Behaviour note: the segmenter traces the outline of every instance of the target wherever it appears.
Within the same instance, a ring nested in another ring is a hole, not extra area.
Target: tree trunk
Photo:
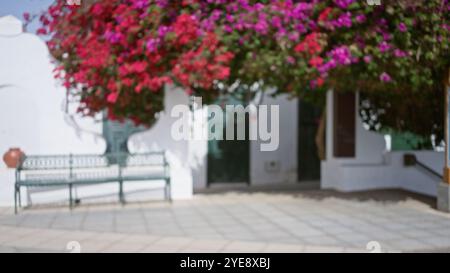
[[[326,106],[323,111],[320,119],[318,128],[316,134],[315,141],[317,149],[318,156],[321,161],[326,159],[326,147],[325,143],[326,123]]]

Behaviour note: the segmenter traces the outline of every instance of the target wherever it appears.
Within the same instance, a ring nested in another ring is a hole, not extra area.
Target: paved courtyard
[[[37,206],[23,210],[14,216],[12,208],[0,208],[0,252],[69,252],[70,245],[80,246],[82,252],[112,252],[121,251],[144,252],[367,252],[367,242],[378,241],[382,252],[416,251],[431,251],[450,252],[450,215],[438,212],[433,208],[435,199],[400,191],[376,191],[347,194],[330,191],[309,190],[291,191],[221,191],[198,194],[192,200],[175,201],[171,204],[160,201],[130,203],[125,205],[101,203],[80,205],[71,211],[65,206]]]

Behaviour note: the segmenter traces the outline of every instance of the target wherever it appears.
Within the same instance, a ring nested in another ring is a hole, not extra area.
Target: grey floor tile
[[[420,250],[429,249],[433,247],[433,245],[414,239],[405,239],[401,240],[394,240],[390,241],[390,244],[394,247],[398,249],[407,251]]]
[[[196,195],[193,200],[176,202],[169,204],[163,202],[131,203],[123,207],[118,204],[92,204],[84,203],[72,211],[65,208],[26,209],[16,216],[9,210],[0,209],[0,251],[18,252],[28,250],[42,250],[63,251],[68,240],[82,240],[85,245],[85,251],[113,251],[124,250],[144,252],[185,252],[191,249],[195,251],[225,251],[225,247],[219,249],[213,244],[194,244],[189,248],[190,243],[182,244],[164,241],[163,238],[188,238],[194,242],[198,240],[220,240],[238,242],[230,245],[228,250],[242,245],[241,251],[266,251],[271,248],[259,247],[273,244],[272,249],[282,251],[284,246],[291,252],[308,250],[346,252],[353,250],[365,251],[366,242],[374,240],[390,251],[450,250],[450,245],[446,239],[450,237],[450,218],[422,206],[417,210],[417,201],[399,202],[381,202],[374,200],[339,197],[347,194],[341,194],[324,199],[309,198],[307,193],[296,195],[281,193],[264,193],[227,192],[214,194]],[[111,231],[111,237],[100,240],[87,239],[85,234],[94,235]],[[42,240],[32,237],[37,229],[43,236]],[[60,232],[58,237],[46,237],[51,231]],[[136,236],[136,240],[121,240],[122,236]],[[142,242],[146,237],[153,238],[149,244]],[[17,246],[5,245],[17,241]],[[117,238],[114,234],[123,235]]]

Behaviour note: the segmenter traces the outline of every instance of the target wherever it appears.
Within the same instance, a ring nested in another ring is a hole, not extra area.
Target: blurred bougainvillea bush
[[[40,17],[43,27],[38,30],[38,34],[51,35],[48,43],[49,49],[59,65],[55,74],[70,91],[71,96],[79,98],[80,105],[79,110],[83,115],[93,115],[104,110],[108,110],[109,118],[120,120],[128,118],[139,124],[151,124],[155,114],[163,109],[164,84],[174,83],[182,87],[189,93],[198,88],[207,90],[212,89],[214,80],[223,80],[229,76],[229,64],[233,54],[225,49],[217,34],[211,30],[202,30],[200,23],[189,11],[189,5],[173,1],[133,1],[105,0],[89,3],[82,6],[66,5],[66,1],[58,1],[49,8],[47,13]],[[178,9],[186,7],[186,13]]]
[[[80,102],[80,112],[88,116],[107,109],[112,119],[133,119],[138,124],[149,124],[155,114],[163,109],[163,86],[170,83],[181,87],[190,94],[200,95],[209,99],[238,85],[248,88],[257,82],[259,86],[274,87],[280,92],[303,97],[331,88],[367,92],[386,92],[409,93],[432,92],[442,87],[444,76],[449,66],[449,5],[447,0],[410,1],[406,0],[381,1],[381,6],[368,5],[368,1],[344,0],[269,0],[263,1],[241,0],[105,0],[101,1],[83,1],[83,6],[68,6],[65,1],[56,1],[40,19],[42,26],[38,33],[49,36],[48,45],[59,66],[55,74]]]

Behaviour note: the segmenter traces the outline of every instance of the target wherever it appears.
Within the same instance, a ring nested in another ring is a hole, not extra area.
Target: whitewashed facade
[[[403,166],[403,155],[406,153],[416,155],[417,159],[438,173],[442,173],[444,165],[444,152],[426,151],[388,151],[384,136],[378,133],[368,131],[364,128],[359,114],[355,110],[356,128],[356,154],[354,158],[336,158],[333,154],[333,134],[327,134],[326,142],[327,150],[327,160],[322,162],[321,173],[321,187],[325,189],[334,189],[347,192],[352,191],[375,189],[384,189],[395,188],[407,190],[432,196],[436,196],[437,185],[440,181],[434,176],[418,168]],[[330,90],[327,95],[327,132],[333,132],[333,95]]]
[[[75,123],[65,111],[65,89],[58,85],[52,75],[53,66],[45,43],[35,35],[23,32],[21,22],[12,16],[0,17],[0,153],[2,154],[11,147],[20,147],[26,154],[51,154],[104,153],[106,146],[101,136],[102,124],[90,118],[75,118]],[[358,116],[354,116],[357,120],[356,147],[356,157],[352,159],[337,159],[332,156],[332,134],[327,134],[327,160],[322,162],[321,183],[322,188],[331,188],[343,191],[348,191],[383,188],[402,188],[431,195],[436,195],[435,184],[433,179],[414,168],[402,168],[402,152],[387,152],[383,135],[364,130]],[[207,184],[207,140],[192,140],[174,141],[170,135],[170,129],[175,119],[169,116],[171,108],[178,104],[189,104],[189,99],[182,90],[166,88],[165,109],[156,123],[150,130],[133,135],[130,139],[128,145],[131,152],[155,150],[166,150],[171,167],[172,193],[173,199],[188,199],[192,197],[194,189],[204,188]],[[280,147],[274,152],[261,152],[259,141],[251,141],[250,146],[250,185],[290,183],[297,183],[298,149],[298,100],[280,96],[274,99],[266,95],[262,103],[280,105]],[[0,206],[12,206],[13,200],[14,170],[6,168],[4,163],[0,160]],[[83,198],[108,195],[115,198],[117,190],[117,184],[84,187],[77,190],[78,197]],[[67,191],[63,189],[48,191],[41,191],[28,194],[34,202],[62,201],[67,199]],[[125,192],[144,192],[143,198],[160,198],[162,191],[145,191],[158,187],[157,183],[139,184],[125,184]],[[443,166],[443,154],[432,152],[417,152],[418,157],[440,172]],[[327,131],[332,133],[332,97],[330,92],[327,101]],[[205,118],[205,109],[193,111],[194,120]],[[194,131],[207,130],[196,123],[191,123]],[[267,168],[268,163],[274,163],[277,167],[271,169]],[[250,122],[257,122],[253,112],[250,117]]]

